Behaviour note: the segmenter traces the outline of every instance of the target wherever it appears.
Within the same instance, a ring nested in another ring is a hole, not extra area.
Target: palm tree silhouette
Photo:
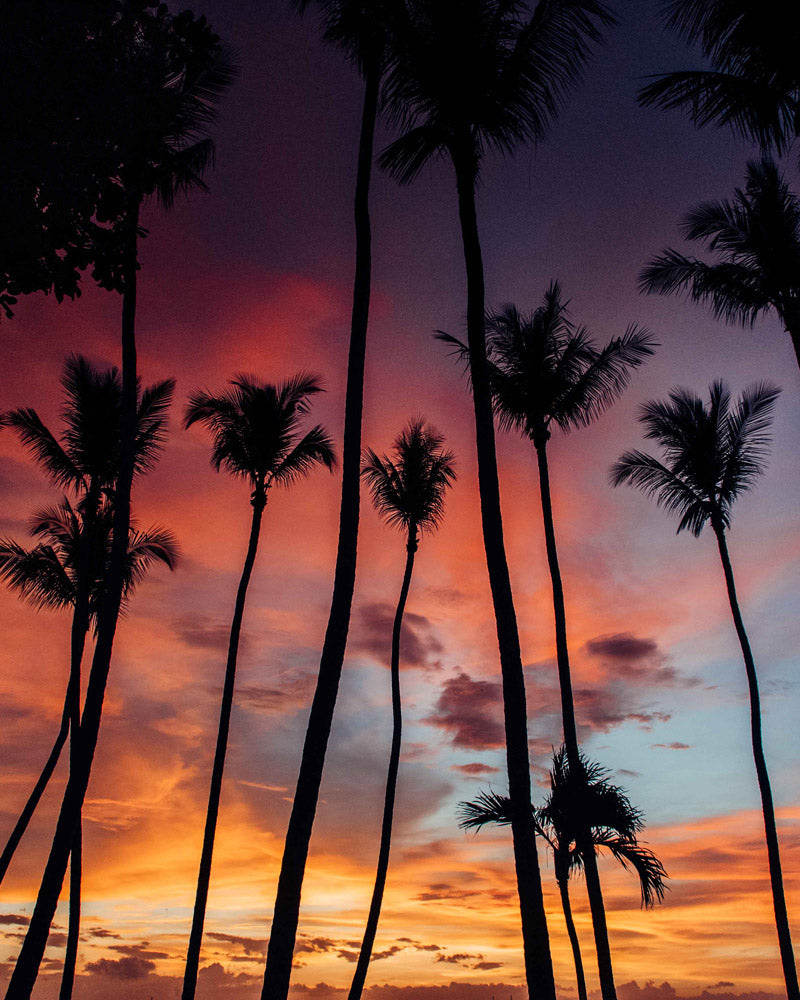
[[[21,408],[3,414],[3,424],[12,427],[54,484],[72,491],[77,497],[74,526],[80,530],[73,540],[74,592],[68,592],[68,603],[74,607],[71,639],[70,672],[61,723],[53,748],[0,857],[0,883],[56,766],[70,729],[71,769],[75,766],[80,718],[80,674],[86,633],[97,615],[107,569],[107,553],[100,552],[107,539],[102,533],[110,527],[119,461],[119,432],[122,379],[117,368],[97,369],[80,355],[69,355],[60,381],[67,397],[63,412],[65,426],[60,442],[32,408]],[[135,474],[145,473],[154,465],[166,435],[165,420],[175,386],[171,378],[137,393]],[[80,921],[81,837],[79,816],[74,837],[70,870],[70,912],[65,969],[62,977],[61,1000],[68,1000],[72,987]],[[25,573],[43,573],[40,582],[57,594],[64,586],[59,584],[51,551],[49,576],[46,558],[19,562],[25,551],[20,547],[7,553],[8,580],[25,594]],[[22,574],[16,584],[12,574]],[[127,591],[128,583],[123,588],[122,603]]]
[[[578,774],[582,765],[579,751],[569,661],[564,594],[558,559],[551,499],[547,447],[553,425],[565,432],[579,426],[586,426],[611,405],[629,382],[631,371],[653,353],[654,341],[648,332],[633,327],[598,351],[584,326],[577,329],[568,318],[568,302],[563,302],[559,282],[554,282],[547,288],[542,305],[529,314],[522,314],[513,304],[487,315],[489,380],[496,414],[502,428],[519,430],[531,439],[536,450],[545,539],[553,596],[557,658],[565,747],[573,772]],[[613,969],[601,887],[594,854],[586,849],[586,883],[589,896],[601,984],[607,994],[614,992]],[[468,348],[451,335],[440,333],[439,338],[454,345],[463,359],[468,360]]]
[[[300,421],[309,410],[311,397],[322,390],[319,379],[314,375],[300,374],[276,386],[260,382],[252,376],[240,375],[232,380],[230,389],[217,396],[200,390],[189,398],[184,424],[186,428],[201,422],[213,435],[212,465],[245,479],[252,489],[250,501],[253,509],[248,546],[234,606],[200,866],[181,1000],[192,1000],[195,994],[214,843],[233,699],[238,649],[247,591],[256,557],[263,514],[270,487],[290,484],[307,475],[320,463],[331,469],[336,464],[332,444],[324,429],[318,424],[301,436]]]
[[[379,456],[372,450],[367,451],[362,474],[368,484],[375,508],[389,526],[398,528],[406,534],[406,564],[392,630],[391,655],[391,679],[393,726],[377,870],[370,908],[348,1000],[360,1000],[366,977],[378,924],[389,861],[394,806],[402,736],[402,719],[400,685],[400,641],[403,618],[420,534],[437,530],[443,518],[445,490],[455,481],[454,453],[442,449],[444,439],[439,432],[419,418],[410,422],[394,441],[394,458]]]
[[[342,458],[342,486],[338,540],[331,606],[284,848],[267,951],[261,1000],[287,1000],[304,874],[346,646],[355,581],[360,500],[361,433],[367,334],[371,285],[371,234],[369,196],[379,96],[387,58],[387,11],[395,0],[312,0],[323,13],[326,40],[343,48],[365,80],[354,199],[355,269],[346,390]],[[311,5],[311,0],[294,0],[301,11]]]
[[[140,212],[143,202],[153,194],[168,208],[178,192],[203,187],[202,174],[213,158],[213,143],[203,134],[214,118],[214,105],[231,83],[234,70],[206,21],[187,12],[172,15],[166,6],[139,1],[114,8],[108,43],[114,70],[102,99],[117,101],[114,133],[107,150],[109,180],[104,203],[99,211],[115,221],[114,247],[122,247],[97,263],[94,275],[103,286],[122,290],[122,389],[119,425],[119,462],[115,488],[114,523],[105,597],[98,614],[97,636],[80,729],[80,745],[67,787],[34,910],[6,993],[10,1000],[28,1000],[36,980],[63,881],[89,778],[99,731],[105,689],[123,590],[129,534],[131,485],[135,467],[137,371],[135,329]]]
[[[664,456],[664,462],[640,451],[625,452],[614,466],[611,475],[614,486],[627,481],[655,499],[658,505],[680,517],[678,531],[688,529],[697,537],[708,522],[715,535],[726,583],[730,606],[744,661],[749,690],[752,747],[761,798],[775,917],[787,994],[791,1000],[800,998],[784,893],[774,807],[763,747],[759,691],[753,655],[740,611],[726,538],[733,502],[756,481],[764,467],[768,443],[768,430],[779,389],[765,382],[747,388],[733,407],[728,386],[721,380],[711,384],[708,404],[685,388],[672,389],[668,401],[652,401],[644,405],[640,419],[647,429],[645,436],[658,442]]]
[[[454,167],[467,282],[467,325],[483,536],[499,644],[510,797],[513,804],[512,829],[528,990],[536,998],[555,1000],[555,989],[531,809],[525,688],[517,624],[503,538],[489,374],[486,360],[484,274],[474,195],[485,150],[513,151],[523,140],[542,140],[567,94],[577,82],[594,46],[613,19],[605,5],[595,0],[559,0],[537,4],[532,14],[520,0],[446,0],[432,5],[421,0],[406,0],[404,16],[397,26],[397,60],[387,75],[386,100],[405,133],[382,153],[381,164],[401,182],[410,182],[430,158],[447,157]]]
[[[639,844],[636,836],[644,827],[643,815],[632,804],[622,789],[608,782],[608,770],[580,755],[580,770],[571,768],[566,745],[554,752],[550,780],[550,792],[543,806],[534,812],[537,833],[545,839],[553,852],[554,868],[576,971],[579,1000],[588,1000],[582,960],[569,897],[569,879],[572,873],[586,868],[586,857],[593,858],[598,848],[605,848],[626,868],[630,867],[638,875],[643,907],[651,907],[663,898],[667,874],[662,864],[653,852]],[[482,792],[472,801],[460,803],[460,827],[478,829],[489,823],[507,826],[510,822],[509,798],[492,792]],[[587,829],[590,835],[590,848],[579,846]]]
[[[800,117],[796,114],[800,94],[800,69],[796,58],[797,42],[800,37],[800,12],[796,5],[771,4],[766,7],[747,0],[669,0],[664,6],[667,24],[692,43],[698,43],[712,68],[662,74],[640,91],[639,99],[642,104],[659,106],[666,109],[686,108],[696,126],[713,123],[731,127],[736,133],[752,140],[763,149],[774,149],[781,156],[800,133]]]
[[[704,203],[688,214],[682,226],[686,238],[705,244],[718,260],[711,263],[668,249],[644,268],[640,276],[640,289],[667,295],[685,290],[692,300],[709,302],[716,316],[729,322],[753,326],[759,315],[774,309],[791,338],[797,361],[800,367],[800,203],[773,162],[764,159],[748,163],[745,189],[736,189],[733,199]]]

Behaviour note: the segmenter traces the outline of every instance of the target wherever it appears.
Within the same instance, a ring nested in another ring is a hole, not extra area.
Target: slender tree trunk
[[[70,852],[70,883],[68,931],[64,965],[59,995],[59,1000],[71,1000],[75,975],[79,942],[81,906],[82,850],[82,835],[80,817]]]
[[[572,950],[575,967],[578,993],[578,1000],[587,1000],[587,993],[582,959],[579,942],[572,913],[568,885],[568,878],[557,878],[567,931]]]
[[[779,310],[780,315],[783,321],[785,330],[790,336],[794,350],[798,367],[800,367],[800,303],[796,300],[789,300],[781,303]]]
[[[531,1000],[555,1000],[555,988],[535,835],[530,783],[525,686],[516,618],[504,545],[495,447],[493,417],[486,360],[484,275],[475,206],[475,168],[469,135],[451,150],[456,176],[460,219],[467,279],[467,316],[470,369],[475,418],[479,487],[483,536],[498,639],[503,692],[505,732],[514,853],[520,906],[527,984]]]
[[[800,993],[784,893],[779,847],[772,795],[763,748],[759,691],[754,660],[739,607],[723,525],[713,524],[725,577],[730,605],[744,660],[749,690],[752,749],[761,797],[774,910],[782,964],[788,1000],[800,1000]]]
[[[369,208],[369,190],[381,70],[380,60],[374,59],[365,72],[365,87],[355,197],[356,262],[345,407],[342,489],[337,556],[331,606],[290,819],[285,842],[268,947],[261,1000],[287,1000],[304,873],[347,640],[355,579],[359,515],[363,389],[371,276],[371,238]]]
[[[204,835],[190,938],[188,947],[182,994],[182,1000],[193,1000],[196,988],[204,921],[209,887],[214,843],[234,693],[235,676],[240,635],[248,587],[257,553],[262,517],[266,498],[262,487],[254,494],[251,528],[247,552],[236,598],[230,634],[226,669]]]
[[[565,603],[556,544],[546,449],[546,431],[539,433],[534,443],[536,449],[547,556],[552,584],[558,671],[561,699],[564,738],[570,770],[581,779],[584,771],[578,745],[567,638]],[[578,831],[577,846],[583,859],[587,892],[589,898],[601,990],[603,1000],[616,1000],[616,995],[604,903],[591,831],[588,827]]]
[[[105,593],[98,617],[98,630],[79,736],[78,757],[79,765],[68,781],[50,852],[31,919],[6,995],[6,1000],[28,1000],[36,980],[63,882],[89,779],[99,732],[104,694],[123,589],[129,539],[131,486],[133,474],[137,404],[137,383],[135,329],[137,240],[139,197],[129,195],[127,216],[129,229],[122,314],[122,391],[120,415],[120,465],[115,494],[113,534]]]
[[[364,986],[378,925],[389,861],[394,807],[401,746],[402,728],[399,657],[402,621],[410,584],[417,544],[416,529],[409,533],[405,570],[393,625],[391,653],[391,679],[393,727],[378,860],[375,882],[366,926],[348,1000],[360,1000]]]

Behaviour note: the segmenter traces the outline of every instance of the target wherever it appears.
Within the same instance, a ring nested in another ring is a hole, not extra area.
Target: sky
[[[661,30],[653,0],[616,4],[620,19],[545,143],[485,163],[478,204],[489,304],[535,308],[552,278],[561,281],[573,317],[604,343],[633,323],[648,327],[661,345],[617,404],[590,428],[552,437],[549,452],[580,738],[647,817],[644,838],[671,874],[665,902],[645,913],[633,877],[609,858],[600,861],[619,1000],[778,995],[782,987],[758,795],[749,742],[746,682],[712,536],[689,537],[644,495],[608,484],[609,467],[624,449],[644,446],[637,409],[677,384],[702,394],[720,376],[737,392],[761,378],[780,384],[769,470],[738,503],[728,543],[762,686],[765,743],[776,805],[790,920],[800,935],[800,801],[796,784],[800,555],[799,378],[789,338],[772,318],[743,331],[714,320],[702,305],[636,294],[637,273],[664,246],[681,246],[678,222],[696,203],[733,193],[754,150],[724,132],[696,130],[682,114],[639,108],[634,95],[647,74],[698,65],[681,41]],[[212,471],[204,429],[181,430],[184,400],[197,387],[217,391],[239,371],[275,382],[302,370],[321,374],[326,389],[311,412],[340,446],[353,261],[352,198],[362,87],[351,66],[321,42],[313,11],[301,19],[283,2],[199,0],[196,6],[234,50],[241,70],[215,126],[217,159],[208,194],[144,214],[137,331],[142,380],[178,379],[169,439],[157,470],[136,484],[133,512],[140,526],[166,525],[181,543],[180,567],[153,570],[119,626],[96,758],[84,812],[84,904],[76,999],[177,997],[190,923],[230,619],[252,513],[247,485]],[[401,657],[405,727],[390,871],[368,984],[370,1000],[480,1000],[525,994],[511,838],[505,829],[465,833],[457,827],[457,804],[485,789],[506,792],[498,657],[479,524],[471,405],[463,378],[432,331],[464,332],[465,288],[453,178],[442,162],[405,189],[376,172],[372,198],[374,264],[363,444],[383,452],[410,418],[421,414],[439,428],[456,457],[458,475],[441,529],[420,544],[406,616]],[[277,874],[330,599],[338,520],[339,475],[322,470],[269,500],[246,612],[197,996],[258,997]],[[350,982],[372,888],[389,742],[389,640],[405,557],[402,535],[382,524],[365,496],[351,630],[303,893],[292,998],[339,999]],[[0,838],[7,836],[56,736],[67,676],[69,615],[31,610],[3,587],[0,600],[6,635],[0,651]],[[520,437],[497,435],[505,531],[526,674],[534,797],[545,797],[550,754],[561,738],[551,599],[532,446]],[[51,428],[59,428],[63,359],[77,351],[101,366],[118,363],[120,301],[86,279],[75,303],[30,296],[0,328],[0,409],[33,405]],[[62,764],[0,889],[0,982],[9,974],[32,907],[66,775]],[[0,534],[24,541],[31,512],[59,498],[11,432],[0,433]],[[550,858],[539,847],[559,997],[570,1000],[577,991]],[[67,920],[61,902],[35,998],[56,997]],[[598,989],[585,887],[577,877],[571,891],[590,991]],[[783,166],[797,187],[796,153]]]

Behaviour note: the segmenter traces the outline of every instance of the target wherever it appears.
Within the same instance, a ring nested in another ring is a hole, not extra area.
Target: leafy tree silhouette
[[[191,1000],[195,995],[216,828],[233,700],[238,648],[247,592],[257,553],[262,520],[269,490],[274,486],[288,486],[307,475],[320,463],[332,470],[336,461],[332,444],[324,429],[318,424],[301,436],[300,422],[310,407],[310,398],[321,390],[320,380],[314,375],[300,374],[276,386],[258,381],[254,376],[240,375],[231,381],[231,388],[217,396],[200,391],[190,397],[184,422],[187,429],[197,422],[203,424],[213,435],[212,465],[245,479],[252,488],[251,503],[253,510],[248,547],[237,592],[230,634],[227,661],[196,895],[181,1000]]]
[[[658,505],[680,517],[678,531],[688,529],[697,537],[708,523],[716,538],[735,627],[743,655],[749,691],[752,747],[762,804],[773,901],[782,964],[788,998],[798,1000],[800,996],[784,893],[779,848],[772,795],[763,747],[759,689],[754,659],[740,610],[726,538],[734,501],[757,480],[764,467],[772,412],[779,389],[767,383],[758,383],[745,390],[734,406],[727,385],[721,379],[710,386],[708,404],[685,388],[672,389],[668,401],[651,401],[643,407],[640,419],[646,428],[646,437],[657,442],[664,456],[663,462],[641,451],[626,451],[612,468],[612,484],[629,483],[655,499]]]
[[[396,28],[396,61],[389,71],[385,88],[387,105],[404,133],[383,152],[379,162],[400,182],[411,182],[428,160],[445,156],[454,168],[467,281],[467,330],[475,425],[483,538],[497,630],[502,678],[509,789],[513,810],[512,832],[520,906],[527,986],[532,997],[555,1000],[555,988],[531,810],[525,689],[517,625],[503,538],[490,386],[486,359],[484,270],[474,197],[484,154],[488,149],[511,153],[522,141],[543,139],[561,104],[579,79],[593,46],[613,19],[605,4],[591,0],[558,0],[537,4],[532,13],[520,0],[407,0]]]
[[[400,686],[400,642],[403,618],[420,534],[437,530],[443,520],[445,491],[455,480],[453,453],[442,449],[444,438],[421,419],[411,421],[394,442],[394,458],[367,450],[362,473],[372,495],[373,505],[389,526],[398,528],[406,534],[406,564],[393,625],[391,645],[391,679],[393,726],[377,870],[368,918],[349,994],[349,1000],[360,1000],[364,986],[378,924],[389,861],[394,807],[402,737],[402,712]]]

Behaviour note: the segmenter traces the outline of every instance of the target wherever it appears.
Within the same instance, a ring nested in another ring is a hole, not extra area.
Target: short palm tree
[[[698,44],[711,65],[709,69],[673,72],[661,75],[642,89],[638,97],[644,105],[687,109],[694,123],[701,126],[713,123],[730,127],[738,134],[750,139],[764,149],[773,149],[781,156],[800,133],[800,117],[797,112],[800,95],[800,68],[796,57],[800,36],[800,11],[795,4],[787,5],[775,0],[757,3],[752,0],[667,0],[663,6],[666,23],[690,42]]]
[[[371,450],[367,451],[362,474],[371,492],[374,506],[389,526],[398,528],[406,534],[406,564],[393,625],[391,647],[391,679],[393,726],[377,870],[368,918],[349,994],[349,1000],[360,1000],[365,982],[379,919],[389,860],[394,807],[402,737],[402,716],[400,686],[400,640],[404,613],[420,534],[437,530],[443,518],[445,492],[455,479],[453,452],[443,450],[443,436],[420,418],[410,423],[394,441],[394,457],[379,456]]]
[[[119,461],[115,488],[114,525],[104,600],[98,616],[97,634],[81,725],[81,755],[71,772],[32,916],[9,985],[9,995],[19,1000],[28,1000],[36,980],[60,893],[91,772],[124,585],[130,522],[130,499],[136,451],[137,368],[135,326],[141,205],[154,193],[167,208],[178,192],[204,186],[201,175],[213,158],[213,144],[205,134],[215,115],[215,105],[232,81],[233,70],[218,38],[204,19],[187,12],[172,14],[164,4],[154,5],[145,0],[110,6],[107,33],[109,76],[106,90],[92,97],[114,104],[113,129],[105,148],[108,181],[96,216],[113,222],[108,252],[98,260],[94,275],[101,285],[122,292],[121,353],[122,388],[119,425]]]
[[[687,216],[682,227],[687,239],[705,244],[716,260],[709,262],[668,249],[644,268],[639,277],[642,291],[669,294],[685,291],[693,301],[708,302],[716,316],[730,322],[752,327],[759,316],[774,310],[791,338],[797,362],[800,367],[800,202],[773,161],[763,159],[748,163],[745,189],[736,189],[733,199],[702,204]]]
[[[302,417],[309,411],[311,397],[322,390],[317,376],[300,374],[278,385],[263,383],[251,376],[239,375],[231,381],[231,388],[219,395],[199,391],[189,398],[184,424],[187,428],[196,423],[202,423],[213,435],[212,465],[246,480],[251,488],[250,502],[253,509],[248,546],[234,606],[200,866],[181,1000],[191,1000],[195,994],[203,929],[233,698],[238,649],[247,591],[256,557],[262,519],[269,491],[274,486],[287,486],[306,476],[319,463],[332,470],[335,460],[332,442],[320,424],[301,434]]]
[[[604,27],[614,22],[608,8],[598,0],[556,0],[537,3],[532,13],[522,0],[405,0],[405,16],[398,21],[395,40],[396,60],[387,77],[386,102],[405,133],[382,153],[381,164],[402,183],[413,180],[427,161],[441,157],[449,159],[454,169],[467,282],[467,323],[483,536],[499,644],[510,797],[514,805],[512,828],[528,990],[540,1000],[555,1000],[555,988],[532,818],[525,688],[518,631],[503,538],[491,397],[486,358],[484,270],[474,197],[483,158],[488,149],[510,153],[523,142],[543,140],[567,94],[573,89]]]
[[[653,498],[669,512],[680,517],[678,531],[686,529],[698,537],[707,523],[715,534],[724,574],[730,606],[744,661],[749,691],[752,747],[761,798],[773,900],[781,956],[788,997],[797,1000],[800,996],[784,893],[774,807],[763,746],[759,691],[753,654],[740,611],[726,539],[734,501],[753,484],[764,467],[768,442],[768,430],[779,389],[763,382],[746,389],[734,406],[724,381],[711,384],[708,404],[686,389],[672,389],[668,401],[652,401],[643,406],[641,420],[646,428],[646,437],[659,443],[665,461],[637,450],[624,453],[612,469],[612,484],[631,483]]]
[[[587,994],[582,960],[569,897],[569,878],[574,871],[586,870],[586,859],[595,855],[596,850],[605,848],[626,868],[630,867],[638,875],[643,907],[651,907],[663,898],[667,874],[662,864],[652,851],[638,843],[637,835],[644,827],[643,815],[632,804],[622,789],[610,783],[606,769],[581,755],[579,772],[570,767],[566,745],[553,753],[553,764],[550,774],[550,792],[543,806],[535,810],[536,832],[545,839],[553,852],[554,868],[575,965],[579,1000],[586,1000]],[[484,791],[474,801],[460,803],[460,827],[478,829],[489,823],[507,825],[510,821],[508,797]],[[579,845],[584,829],[590,830],[590,846],[588,850]]]
[[[301,11],[313,5],[322,11],[325,40],[342,48],[365,80],[354,197],[355,266],[346,387],[342,458],[342,485],[337,554],[330,611],[289,823],[286,835],[268,945],[261,1000],[287,1000],[305,867],[321,784],[327,746],[346,647],[355,582],[360,501],[361,440],[365,366],[371,286],[371,230],[369,198],[380,90],[387,62],[388,12],[395,0],[293,0]]]

